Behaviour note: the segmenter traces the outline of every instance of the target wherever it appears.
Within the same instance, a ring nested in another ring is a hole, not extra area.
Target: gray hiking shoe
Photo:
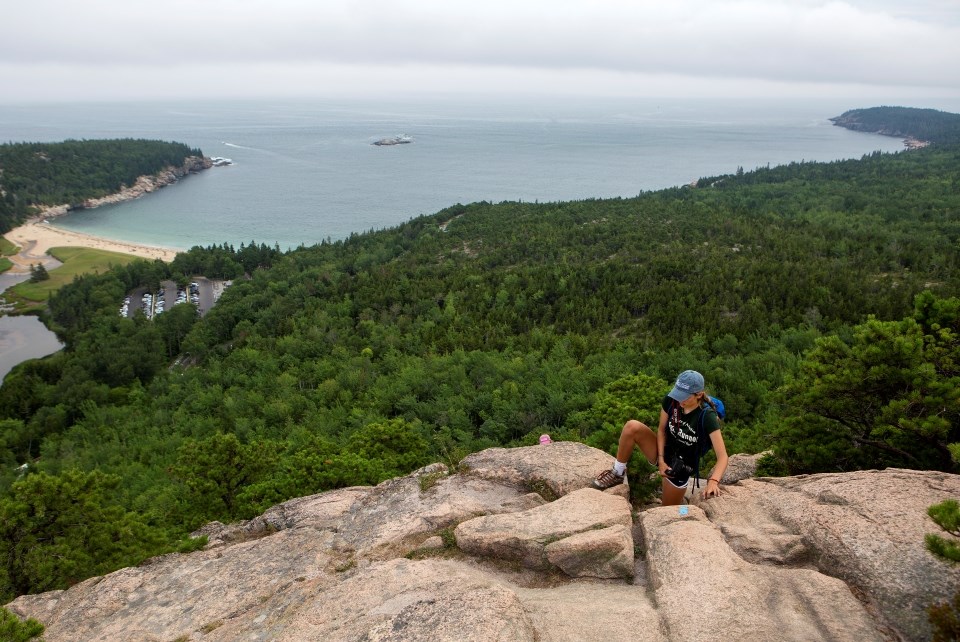
[[[624,483],[625,476],[616,474],[610,469],[604,469],[592,482],[592,487],[602,491]]]

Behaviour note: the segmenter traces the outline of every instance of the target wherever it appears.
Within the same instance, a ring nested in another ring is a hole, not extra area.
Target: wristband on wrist
[[[720,481],[720,480],[716,478],[709,478],[708,481],[714,481],[718,483],[719,485]]]

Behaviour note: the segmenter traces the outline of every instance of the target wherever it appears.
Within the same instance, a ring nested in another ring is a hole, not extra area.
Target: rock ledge
[[[173,554],[80,583],[68,590],[21,597],[7,605],[15,614],[44,622],[46,642],[127,641],[377,640],[398,642],[418,640],[551,641],[629,638],[644,641],[704,639],[719,636],[745,640],[927,640],[931,635],[924,608],[952,596],[960,582],[960,571],[925,551],[922,536],[938,529],[924,512],[929,505],[960,494],[960,475],[899,470],[743,480],[726,487],[723,496],[686,507],[658,507],[633,515],[622,488],[602,493],[586,487],[599,468],[610,464],[609,455],[579,444],[557,443],[526,448],[489,450],[469,456],[458,473],[437,464],[373,487],[348,488],[288,501],[245,523],[204,527],[211,540],[205,550],[183,555]]]

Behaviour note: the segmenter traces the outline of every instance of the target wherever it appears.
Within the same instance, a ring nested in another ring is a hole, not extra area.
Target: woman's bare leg
[[[654,466],[657,458],[657,445],[656,434],[646,425],[636,420],[630,420],[625,423],[620,437],[617,454],[617,460],[624,463],[628,462],[632,454],[634,446],[638,446],[649,462]]]
[[[662,480],[662,506],[668,506],[679,505],[683,504],[686,488],[677,488],[664,477]]]

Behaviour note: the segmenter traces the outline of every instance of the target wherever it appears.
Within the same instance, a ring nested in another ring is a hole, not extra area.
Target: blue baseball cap
[[[700,373],[692,370],[686,370],[679,375],[673,388],[668,394],[669,397],[679,402],[683,402],[691,396],[704,390],[704,378]]]

